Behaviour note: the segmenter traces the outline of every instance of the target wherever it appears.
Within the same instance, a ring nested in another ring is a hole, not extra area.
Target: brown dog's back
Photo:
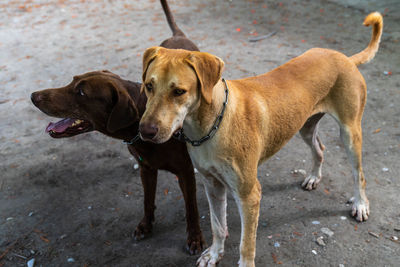
[[[160,0],[162,6],[167,19],[169,25],[172,31],[173,35],[172,37],[165,40],[159,45],[166,48],[177,49],[184,49],[192,51],[200,51],[196,45],[187,38],[183,32],[177,25],[171,12],[168,4],[166,0]]]

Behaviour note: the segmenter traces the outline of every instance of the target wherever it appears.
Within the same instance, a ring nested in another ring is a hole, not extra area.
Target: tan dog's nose
[[[142,138],[146,139],[150,139],[150,140],[154,138],[158,132],[158,126],[153,123],[141,123],[139,126],[139,131],[142,137]]]

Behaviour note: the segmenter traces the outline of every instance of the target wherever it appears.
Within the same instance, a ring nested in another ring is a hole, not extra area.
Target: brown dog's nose
[[[146,139],[153,139],[156,135],[158,131],[158,126],[153,123],[141,123],[139,126],[139,131],[142,137]]]
[[[31,100],[35,105],[41,101],[42,99],[41,95],[36,92],[35,92],[31,94]]]

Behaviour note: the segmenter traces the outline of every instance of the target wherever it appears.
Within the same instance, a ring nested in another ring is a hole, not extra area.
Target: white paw
[[[207,248],[201,255],[197,261],[197,266],[200,267],[215,267],[218,262],[222,259],[223,253],[223,249],[220,249],[219,251],[211,246],[212,247]]]
[[[302,187],[307,190],[311,190],[315,189],[321,180],[322,179],[318,177],[313,175],[309,175],[304,181],[303,180]]]
[[[368,219],[369,213],[369,203],[368,201],[353,199],[352,211],[351,213],[353,217],[355,217],[356,220],[360,222],[365,221]]]

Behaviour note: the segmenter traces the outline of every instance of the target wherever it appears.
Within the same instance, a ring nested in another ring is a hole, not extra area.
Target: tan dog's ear
[[[143,62],[142,79],[143,83],[141,87],[141,92],[142,92],[144,88],[144,84],[146,76],[147,70],[151,62],[156,58],[157,54],[160,49],[160,47],[151,47],[147,49],[146,50],[143,56]]]
[[[220,58],[215,56],[208,53],[200,52],[192,52],[187,60],[188,64],[193,68],[200,83],[201,89],[202,98],[204,99],[206,103],[210,104],[212,100],[212,92],[213,88],[221,77],[222,72],[224,67],[224,62]]]
[[[114,106],[112,110],[108,119],[107,126],[107,130],[112,133],[118,130],[129,126],[135,122],[139,120],[139,113],[137,108],[135,104],[129,95],[127,91],[119,89],[112,81],[107,84],[111,87],[116,98]]]

